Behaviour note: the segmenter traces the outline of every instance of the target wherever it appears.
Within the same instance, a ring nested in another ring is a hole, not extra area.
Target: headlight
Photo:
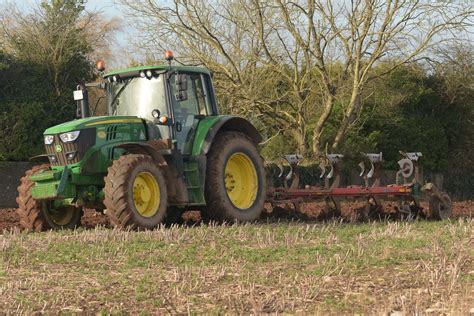
[[[80,133],[80,131],[74,131],[65,133],[59,135],[62,142],[67,143],[65,142],[70,142],[75,141],[78,137]]]
[[[52,135],[45,135],[44,138],[44,144],[49,145],[51,145],[52,144],[54,140],[54,136]]]

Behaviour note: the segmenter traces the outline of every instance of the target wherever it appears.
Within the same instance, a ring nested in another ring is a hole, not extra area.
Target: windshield
[[[109,84],[107,89],[108,97],[108,109],[109,115],[116,116],[137,116],[148,120],[153,121],[152,110],[157,109],[163,114],[168,115],[166,105],[165,93],[163,79],[163,75],[157,78],[148,79],[139,77]]]
[[[165,87],[163,80],[163,76],[160,75],[159,77],[150,79],[138,77],[125,80],[121,82],[116,82],[108,84],[107,88],[108,112],[110,116],[137,116],[147,120],[153,122],[152,110],[158,109],[162,115],[169,115],[166,104]],[[168,126],[158,126],[159,134],[150,137],[170,138],[170,130]]]

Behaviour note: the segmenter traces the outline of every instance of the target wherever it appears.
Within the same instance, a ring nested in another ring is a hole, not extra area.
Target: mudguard
[[[47,154],[43,154],[39,155],[29,158],[29,161],[35,163],[49,163],[49,159]]]
[[[193,156],[206,155],[210,149],[214,139],[217,134],[222,131],[236,131],[241,132],[251,138],[256,145],[262,141],[262,137],[255,127],[250,122],[243,118],[232,116],[215,116],[211,117],[208,117],[204,119],[199,123],[193,146],[192,152]]]
[[[160,165],[167,165],[166,160],[164,159],[162,151],[166,151],[166,149],[161,148],[155,144],[150,142],[132,142],[128,143],[123,143],[113,147],[118,148],[124,149],[131,153],[140,154],[145,154],[150,156]]]

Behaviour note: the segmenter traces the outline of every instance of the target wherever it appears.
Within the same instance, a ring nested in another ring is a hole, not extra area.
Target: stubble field
[[[104,219],[93,214],[86,215],[85,228],[73,231],[34,233],[21,232],[13,225],[0,236],[0,311],[8,313],[60,312],[71,313],[157,313],[229,312],[234,313],[282,312],[337,313],[381,313],[404,312],[467,314],[474,312],[474,222],[468,214],[463,213],[448,221],[344,223],[340,221],[318,222],[297,222],[279,219],[267,219],[254,224],[238,225],[212,225],[179,226],[144,232],[129,232],[105,228],[96,224],[107,224]]]

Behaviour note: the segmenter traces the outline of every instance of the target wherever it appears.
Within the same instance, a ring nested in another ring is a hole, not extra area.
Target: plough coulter
[[[287,155],[283,158],[289,166],[289,171],[286,175],[281,164],[279,177],[283,179],[284,187],[270,187],[267,191],[267,201],[273,206],[284,204],[293,205],[295,212],[300,212],[300,203],[319,201],[324,202],[324,212],[327,217],[341,217],[341,203],[344,199],[355,201],[364,201],[364,207],[360,209],[360,219],[379,218],[409,219],[422,218],[437,220],[447,219],[451,214],[452,205],[451,200],[447,193],[441,191],[432,183],[421,184],[418,162],[423,153],[417,152],[400,152],[402,157],[398,162],[400,168],[396,174],[395,183],[387,185],[381,185],[380,172],[383,159],[382,153],[361,153],[365,160],[359,163],[360,170],[359,175],[363,180],[364,185],[352,185],[341,187],[340,162],[345,157],[341,154],[327,154],[319,156],[320,180],[321,185],[317,186],[306,185],[301,188],[300,181],[300,172],[298,165],[304,158],[300,155]],[[424,209],[421,205],[421,200],[429,200],[429,207]],[[384,208],[384,201],[391,201],[392,210]]]

